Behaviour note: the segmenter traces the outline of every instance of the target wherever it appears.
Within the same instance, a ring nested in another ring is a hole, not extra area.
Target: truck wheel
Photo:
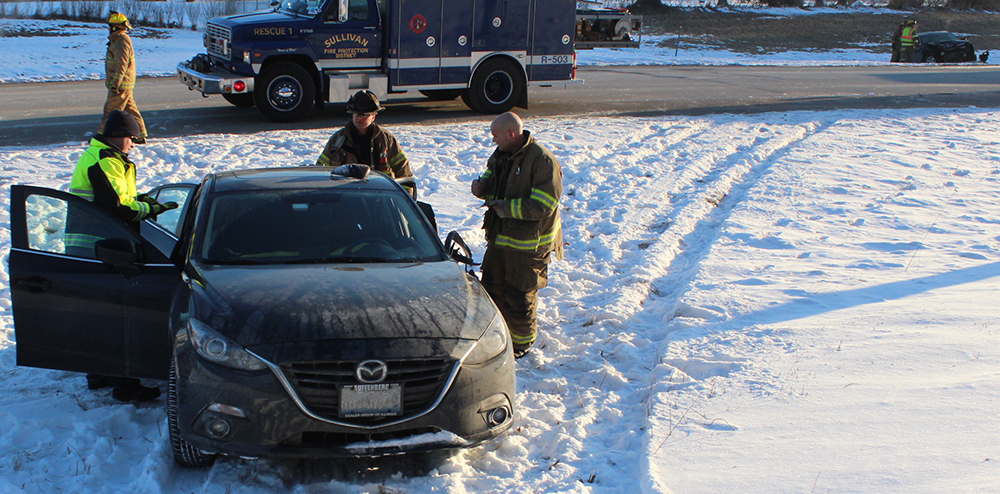
[[[315,97],[315,88],[312,78],[304,68],[297,64],[290,62],[279,62],[264,68],[255,80],[254,101],[258,110],[264,117],[277,122],[289,122],[297,120],[304,116],[312,108]]]
[[[456,99],[463,94],[466,90],[458,89],[441,89],[439,90],[420,90],[419,92],[433,101],[447,101]]]
[[[236,107],[248,108],[254,106],[254,100],[253,93],[227,94],[221,94],[225,100]]]
[[[171,446],[176,463],[184,467],[199,468],[210,466],[215,461],[216,455],[204,453],[186,441],[180,434],[178,420],[177,374],[175,364],[171,363],[168,385],[167,407],[168,427]]]
[[[508,111],[515,106],[524,94],[526,87],[520,68],[513,62],[505,59],[493,59],[487,61],[476,70],[469,89],[462,96],[464,102],[474,110],[483,113],[499,114]]]

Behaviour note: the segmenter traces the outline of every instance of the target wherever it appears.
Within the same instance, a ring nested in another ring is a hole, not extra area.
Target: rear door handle
[[[30,291],[39,292],[46,291],[51,288],[52,285],[50,281],[45,278],[37,276],[32,276],[27,278],[17,279],[14,283],[16,286],[24,288]]]

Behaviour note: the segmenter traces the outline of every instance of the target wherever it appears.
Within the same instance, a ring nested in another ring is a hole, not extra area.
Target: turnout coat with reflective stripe
[[[121,151],[98,138],[92,138],[89,147],[80,158],[73,175],[70,186],[70,192],[97,204],[107,209],[126,222],[135,222],[143,219],[150,214],[150,204],[137,200],[136,179],[136,166]]]
[[[323,166],[338,166],[343,164],[358,163],[367,165],[373,169],[394,178],[401,178],[413,176],[408,160],[394,136],[373,123],[368,131],[373,133],[370,142],[370,150],[359,150],[353,140],[351,129],[353,123],[348,125],[334,133],[330,138],[323,151],[317,160],[316,165]],[[362,151],[369,151],[371,158],[370,162],[360,161],[359,156],[363,155]]]
[[[555,251],[558,260],[562,258],[562,238],[559,202],[562,192],[561,165],[552,153],[539,144],[529,132],[525,131],[527,138],[525,145],[514,153],[508,153],[497,149],[489,159],[486,172],[480,177],[483,198],[488,201],[500,200],[486,213],[484,223],[487,239],[501,248],[533,253],[540,257]]]
[[[106,87],[115,91],[120,91],[134,89],[136,78],[136,63],[131,39],[124,28],[110,32],[106,58]]]

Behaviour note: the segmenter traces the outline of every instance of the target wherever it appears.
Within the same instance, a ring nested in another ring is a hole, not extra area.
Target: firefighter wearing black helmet
[[[384,109],[373,92],[364,90],[354,94],[347,102],[347,112],[352,115],[352,120],[343,128],[333,134],[315,164],[321,166],[338,166],[344,164],[357,163],[364,164],[375,170],[397,179],[413,176],[407,157],[400,147],[396,138],[388,131],[383,129],[374,123],[377,113]]]

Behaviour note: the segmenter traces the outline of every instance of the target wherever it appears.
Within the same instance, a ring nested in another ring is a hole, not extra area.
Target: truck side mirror
[[[338,17],[338,22],[345,22],[349,19],[348,4],[348,0],[339,0]]]

